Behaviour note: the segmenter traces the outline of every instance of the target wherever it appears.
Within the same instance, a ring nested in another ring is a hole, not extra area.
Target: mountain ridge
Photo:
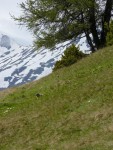
[[[36,80],[51,73],[52,71],[53,66],[58,59],[60,59],[62,52],[63,54],[63,50],[61,51],[54,51],[54,53],[46,49],[37,51],[32,47],[22,46],[18,45],[15,41],[11,40],[7,35],[1,35],[0,42],[0,80],[1,84],[0,86],[0,90],[14,86],[21,85],[19,84],[24,84],[31,81]]]
[[[43,49],[37,50],[31,46],[23,46],[18,44],[12,39],[8,36],[3,34],[0,34],[0,84],[0,90],[1,90],[15,86],[16,86],[37,80],[51,73],[55,63],[57,60],[61,59],[61,57],[63,53],[66,48],[66,44],[70,42],[68,41],[60,44],[52,51],[51,51],[48,49]],[[80,39],[80,37],[78,37],[76,41],[77,46],[79,46],[81,51],[83,51],[90,48],[89,47],[87,43],[85,38]]]

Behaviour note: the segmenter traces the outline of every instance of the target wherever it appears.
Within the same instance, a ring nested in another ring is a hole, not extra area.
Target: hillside
[[[109,47],[99,51],[83,59],[77,63],[67,68],[62,69],[55,72],[50,75],[35,82],[16,88],[9,89],[4,91],[0,92],[0,147],[1,150],[112,150],[113,148],[113,47]],[[39,97],[36,97],[37,92],[43,95]]]

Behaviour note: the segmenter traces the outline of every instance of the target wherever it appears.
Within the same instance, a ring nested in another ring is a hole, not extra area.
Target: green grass
[[[15,88],[9,89],[5,91],[0,92],[0,150],[113,150],[113,47],[108,47],[97,52],[81,60],[77,63],[67,68],[61,69],[42,79],[38,81]],[[44,95],[38,98],[37,98],[35,93],[40,93]]]

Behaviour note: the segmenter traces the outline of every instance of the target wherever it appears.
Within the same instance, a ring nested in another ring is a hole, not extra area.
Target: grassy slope
[[[76,64],[70,67],[59,70],[48,76],[38,81],[21,87],[8,90],[0,93],[0,150],[113,150],[113,47],[109,47],[98,52],[80,61]],[[41,93],[44,95],[37,99],[35,95],[37,93]]]

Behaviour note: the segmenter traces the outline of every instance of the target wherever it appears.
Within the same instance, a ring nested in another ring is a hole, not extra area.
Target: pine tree
[[[111,17],[111,13],[113,4],[113,0],[61,0],[26,0],[26,2],[25,3],[21,3],[20,5],[23,11],[23,15],[17,18],[14,17],[14,19],[22,24],[26,25],[29,29],[33,31],[34,34],[36,39],[34,44],[38,46],[36,47],[43,47],[52,48],[57,44],[70,40],[72,41],[76,40],[77,36],[80,35],[85,34],[87,40],[89,45],[90,45],[92,52],[106,45],[106,38],[108,30],[106,30],[105,25],[106,23],[109,28],[109,25]]]

